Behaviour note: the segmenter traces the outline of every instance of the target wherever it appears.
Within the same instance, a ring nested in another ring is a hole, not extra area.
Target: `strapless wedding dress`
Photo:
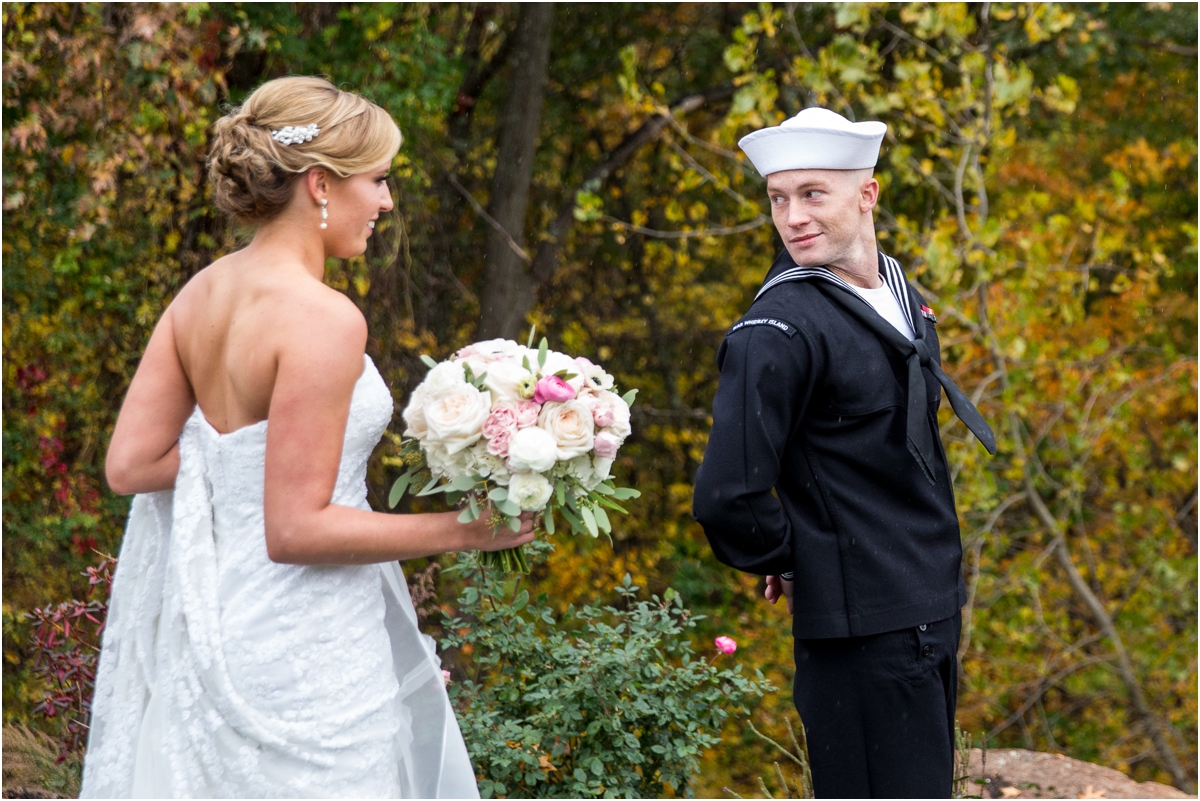
[[[450,704],[432,639],[422,634],[398,563],[357,566],[304,566],[273,563],[267,555],[262,517],[266,420],[221,436],[196,409],[180,437],[180,469],[175,490],[135,496],[120,553],[101,650],[83,780],[83,797],[478,797],[474,774]],[[369,357],[353,393],[333,503],[367,510],[365,479],[367,460],[393,415],[393,398]]]

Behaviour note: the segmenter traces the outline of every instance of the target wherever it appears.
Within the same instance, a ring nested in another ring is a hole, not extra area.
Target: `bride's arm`
[[[364,319],[347,298],[312,298],[313,307],[292,309],[289,318],[305,322],[289,328],[281,345],[267,428],[264,503],[266,543],[269,557],[276,562],[303,564],[359,564],[408,559],[459,550],[507,548],[533,540],[529,521],[517,535],[504,526],[494,537],[485,520],[463,525],[457,522],[457,513],[399,515],[371,512],[330,503],[337,476],[353,389],[361,373],[367,332]]]
[[[156,326],[134,376],[118,417],[106,459],[105,470],[110,489],[123,496],[174,488],[179,465],[178,438],[195,405],[195,398],[175,347],[172,311],[169,307]]]

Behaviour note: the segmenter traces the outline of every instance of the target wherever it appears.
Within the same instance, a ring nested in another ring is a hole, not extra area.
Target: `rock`
[[[967,784],[963,795],[991,798],[1191,798],[1174,787],[1154,782],[1139,783],[1116,770],[1073,759],[1060,754],[1041,753],[1019,749],[987,750],[985,765],[983,752],[977,748],[971,750]]]

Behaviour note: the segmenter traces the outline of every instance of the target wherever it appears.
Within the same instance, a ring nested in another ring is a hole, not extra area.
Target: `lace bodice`
[[[196,410],[180,438],[181,468],[175,491],[136,498],[119,561],[97,683],[93,728],[85,769],[84,794],[101,796],[330,797],[335,796],[476,795],[474,777],[446,696],[431,639],[419,633],[403,577],[396,565],[308,566],[273,563],[267,556],[263,520],[263,489],[267,420],[221,435]],[[367,357],[354,389],[332,503],[366,509],[366,461],[393,415],[392,395]]]

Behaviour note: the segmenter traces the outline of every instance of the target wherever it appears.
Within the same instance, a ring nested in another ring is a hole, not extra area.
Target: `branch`
[[[647,228],[622,221],[605,215],[599,218],[603,221],[633,232],[647,236],[664,239],[683,239],[699,237],[731,235],[755,229],[771,221],[770,219],[760,214],[755,220],[735,226],[679,231],[665,231]]]
[[[528,265],[533,261],[526,251],[517,243],[503,226],[488,213],[466,188],[462,186],[452,173],[447,171],[447,176],[450,183],[469,203],[478,215],[484,219],[495,231],[501,235],[515,254]]]
[[[656,138],[669,123],[673,114],[687,114],[708,104],[732,97],[736,88],[731,84],[725,84],[685,97],[669,106],[667,113],[655,114],[643,123],[637,130],[630,134],[606,157],[590,171],[577,191],[597,189],[641,147]],[[547,282],[556,270],[560,248],[567,234],[575,222],[576,192],[572,192],[568,200],[561,206],[557,215],[551,223],[532,263],[532,270],[535,281],[541,283]]]

